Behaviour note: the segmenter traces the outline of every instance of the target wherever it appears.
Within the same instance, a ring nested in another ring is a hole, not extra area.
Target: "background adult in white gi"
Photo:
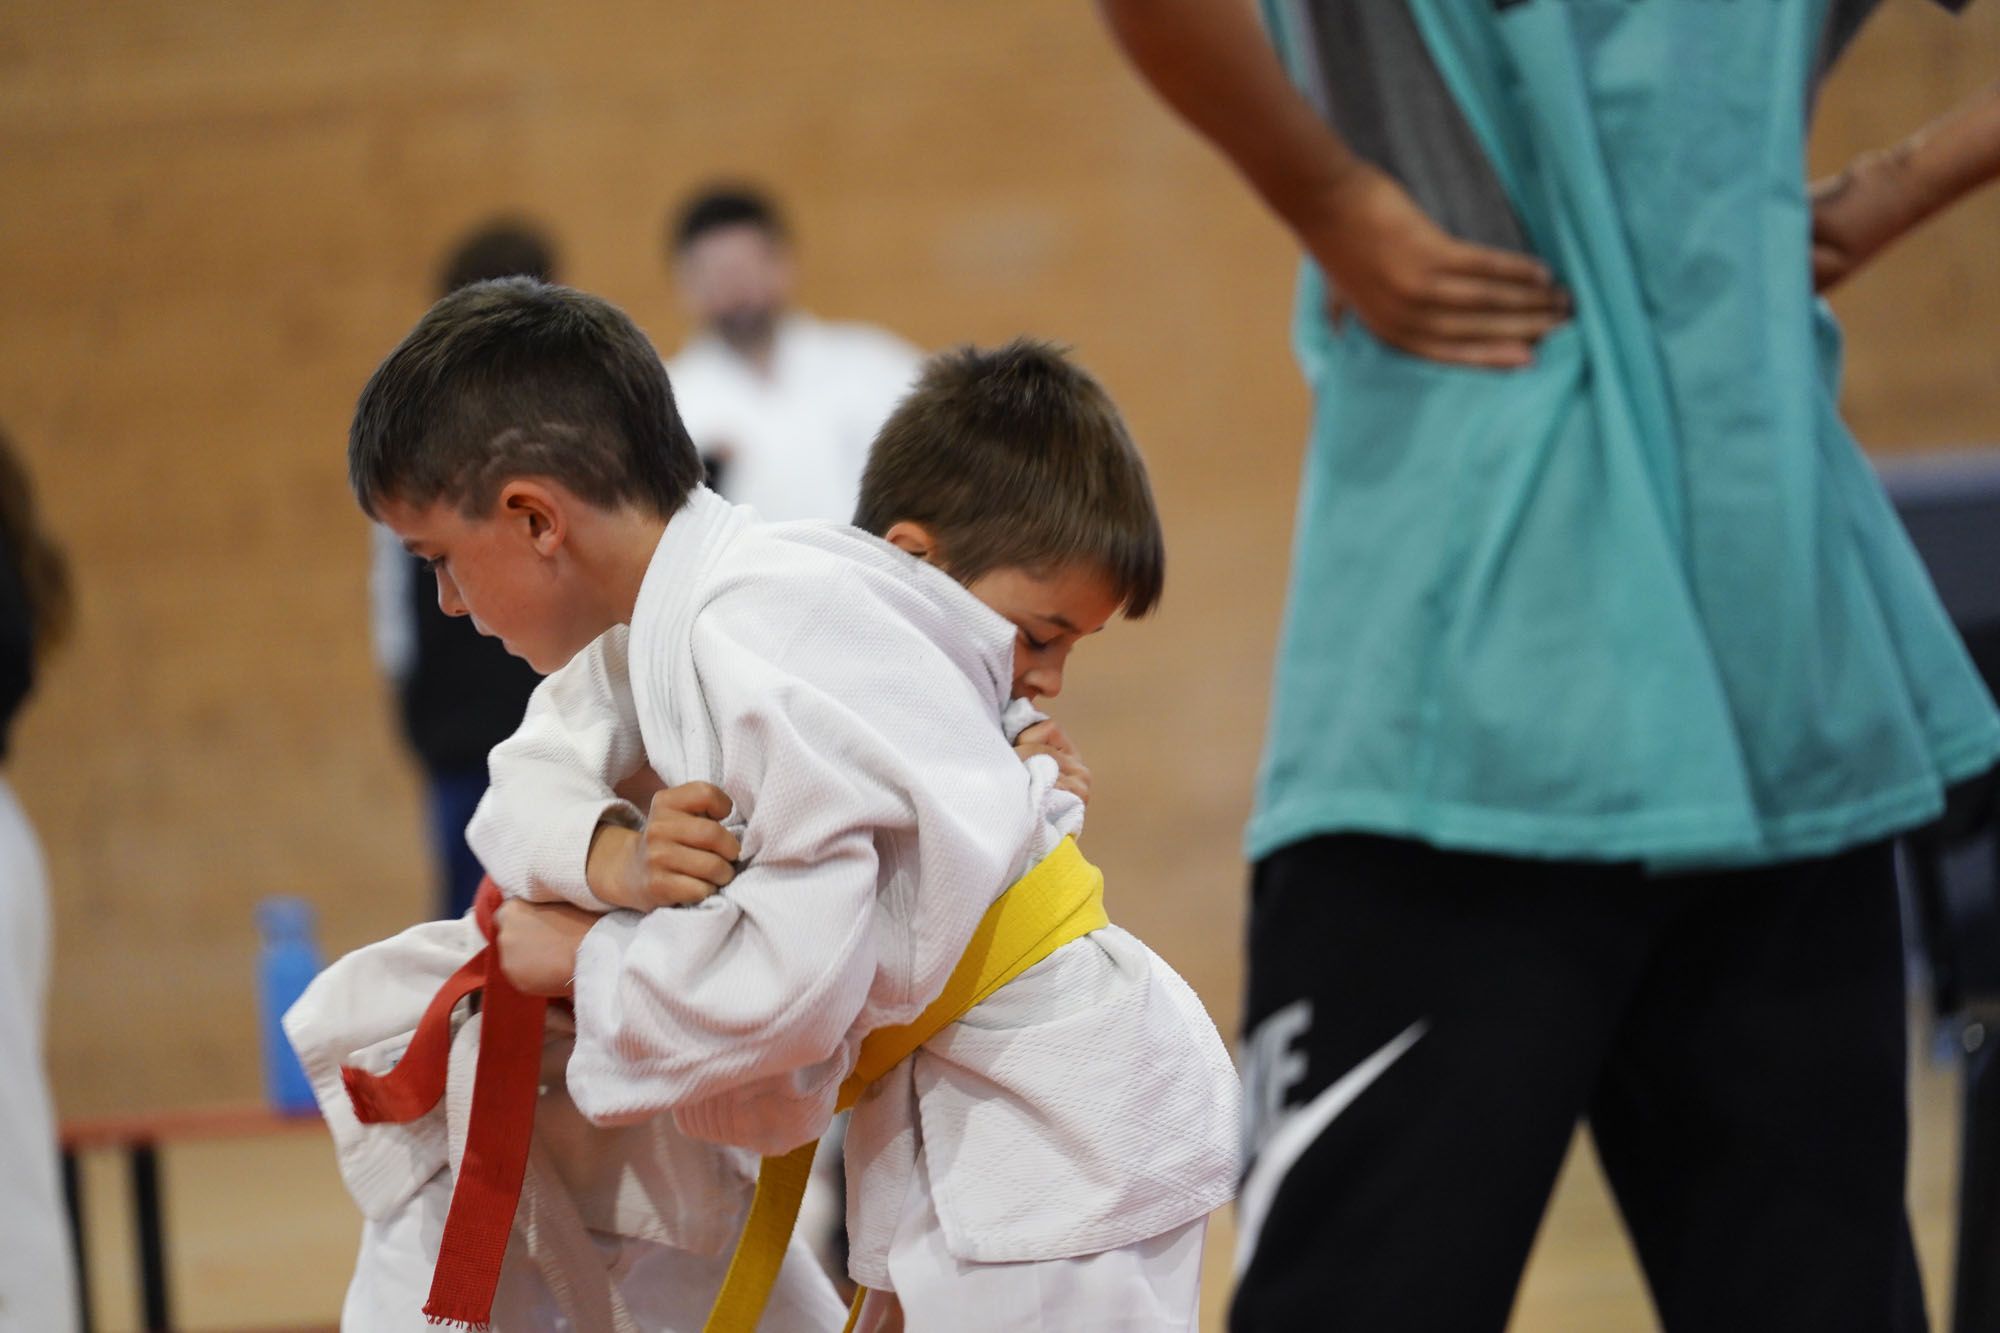
[[[666,363],[677,403],[717,489],[733,502],[751,505],[767,520],[851,519],[869,446],[885,417],[914,381],[920,352],[891,333],[868,325],[823,321],[791,308],[796,270],[789,229],[773,201],[756,190],[732,186],[704,189],[676,210],[668,235],[669,256],[679,292],[699,331]]]
[[[43,1062],[43,1024],[50,949],[50,913],[46,872],[38,839],[6,779],[0,775],[0,1202],[0,1329],[8,1333],[66,1333],[76,1327],[75,1287],[59,1192],[53,1110]],[[0,436],[0,762],[5,760],[8,727],[32,688],[35,666],[68,626],[69,597],[66,561],[38,527],[27,477],[4,438]]]

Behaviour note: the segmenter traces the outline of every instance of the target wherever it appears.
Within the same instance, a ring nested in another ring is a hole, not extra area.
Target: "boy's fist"
[[[591,847],[591,864],[587,871],[593,893],[611,905],[643,911],[700,902],[733,880],[741,843],[719,822],[730,814],[734,805],[723,790],[707,782],[690,782],[654,793],[646,823],[639,831],[602,825]]]
[[[1087,805],[1090,797],[1091,775],[1074,744],[1054,720],[1046,720],[1025,729],[1018,735],[1014,747],[1017,754],[1024,762],[1035,755],[1046,754],[1054,760],[1058,769],[1057,789],[1072,793]]]
[[[515,988],[526,994],[553,997],[570,995],[573,987],[577,953],[583,937],[599,917],[565,903],[534,903],[511,899],[501,904],[495,916],[496,940],[503,972]]]

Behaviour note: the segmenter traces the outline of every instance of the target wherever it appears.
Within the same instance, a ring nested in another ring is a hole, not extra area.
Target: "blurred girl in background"
[[[0,432],[0,1197],[8,1205],[0,1210],[0,1329],[10,1333],[68,1333],[76,1327],[73,1273],[60,1198],[53,1110],[44,1063],[43,1034],[51,938],[48,884],[39,841],[3,770],[12,724],[32,688],[38,667],[69,630],[71,603],[67,561],[39,526],[28,476],[4,434]]]

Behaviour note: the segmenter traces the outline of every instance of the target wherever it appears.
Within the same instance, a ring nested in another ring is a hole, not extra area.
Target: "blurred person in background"
[[[847,522],[852,518],[866,456],[877,430],[914,380],[921,354],[895,335],[867,325],[824,321],[791,308],[797,268],[789,228],[774,202],[756,189],[720,184],[700,191],[676,210],[668,230],[669,259],[682,302],[696,326],[695,335],[666,363],[677,401],[716,488],[731,501],[752,506],[764,520],[825,519]]]
[[[524,661],[509,654],[498,639],[481,634],[471,619],[447,616],[439,609],[434,575],[385,528],[377,524],[373,532],[371,589],[373,636],[379,665],[396,687],[402,733],[423,768],[427,800],[426,814],[439,870],[436,915],[455,918],[469,909],[484,872],[465,841],[465,830],[487,786],[487,752],[517,729],[539,677]],[[551,243],[533,226],[501,219],[482,226],[462,240],[448,258],[437,285],[441,295],[478,281],[518,275],[553,281],[556,264]]]
[[[1905,1209],[1906,1027],[1892,838],[1935,817],[1948,787],[1994,766],[2000,718],[1839,412],[1840,331],[1816,296],[1926,217],[2000,173],[2000,87],[1816,189],[1803,176],[1813,94],[1873,1],[1580,5],[1551,0],[1267,0],[1263,28],[1243,0],[1099,0],[1144,78],[1241,171],[1306,250],[1293,333],[1315,400],[1266,752],[1248,842],[1254,868],[1244,1048],[1251,1156],[1240,1201],[1234,1329],[1501,1330],[1576,1123],[1585,1117],[1666,1330],[1919,1330],[1926,1323]]]
[[[68,1333],[76,1327],[75,1286],[60,1191],[53,1107],[44,1066],[43,1027],[51,947],[51,916],[46,871],[38,839],[11,787],[0,775],[0,1329],[8,1333]],[[12,724],[33,687],[39,666],[67,634],[72,613],[68,569],[63,553],[40,528],[29,479],[10,444],[0,434],[0,762],[6,757]]]

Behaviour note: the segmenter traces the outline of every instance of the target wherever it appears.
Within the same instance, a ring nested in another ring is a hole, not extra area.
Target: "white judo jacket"
[[[384,1074],[400,1059],[435,991],[486,943],[469,917],[423,923],[344,956],[324,970],[285,1016],[284,1027],[307,1073],[329,1129],[343,1183],[366,1219],[387,1223],[463,1151],[464,1117],[452,1118],[449,1107],[476,1048],[478,1025],[460,1021],[453,1043],[451,1090],[428,1114],[406,1123],[363,1125],[356,1117],[339,1073],[344,1063]],[[554,1177],[589,1230],[708,1256],[724,1253],[733,1243],[747,1208],[755,1169],[755,1154],[691,1140],[666,1117],[611,1129],[591,1125],[568,1097],[563,1076],[572,1041],[568,1020],[552,1008],[544,1050],[543,1085],[536,1107],[535,1140],[547,1153]]]
[[[730,795],[744,860],[732,884],[698,906],[648,913],[612,912],[586,936],[578,958],[568,1096],[597,1125],[635,1125],[667,1113],[700,1139],[777,1154],[820,1135],[866,1033],[913,1019],[941,990],[989,904],[1081,824],[1081,803],[1056,789],[1052,761],[1019,762],[1000,726],[1011,692],[1014,627],[943,573],[855,529],[824,523],[765,524],[702,489],[667,523],[628,629],[614,629],[539,687],[519,732],[491,753],[491,787],[467,835],[491,875],[511,895],[605,910],[583,878],[590,838],[601,819],[640,819],[611,789],[646,764],[669,784],[707,779]],[[1071,943],[925,1045],[856,1106],[848,1136],[851,1272],[862,1283],[885,1284],[884,1256],[923,1144],[929,1189],[952,1254],[977,1263],[1064,1258],[1129,1244],[1185,1224],[1228,1201],[1236,1178],[1238,1082],[1211,1020],[1184,981],[1134,938],[1114,927]]]

